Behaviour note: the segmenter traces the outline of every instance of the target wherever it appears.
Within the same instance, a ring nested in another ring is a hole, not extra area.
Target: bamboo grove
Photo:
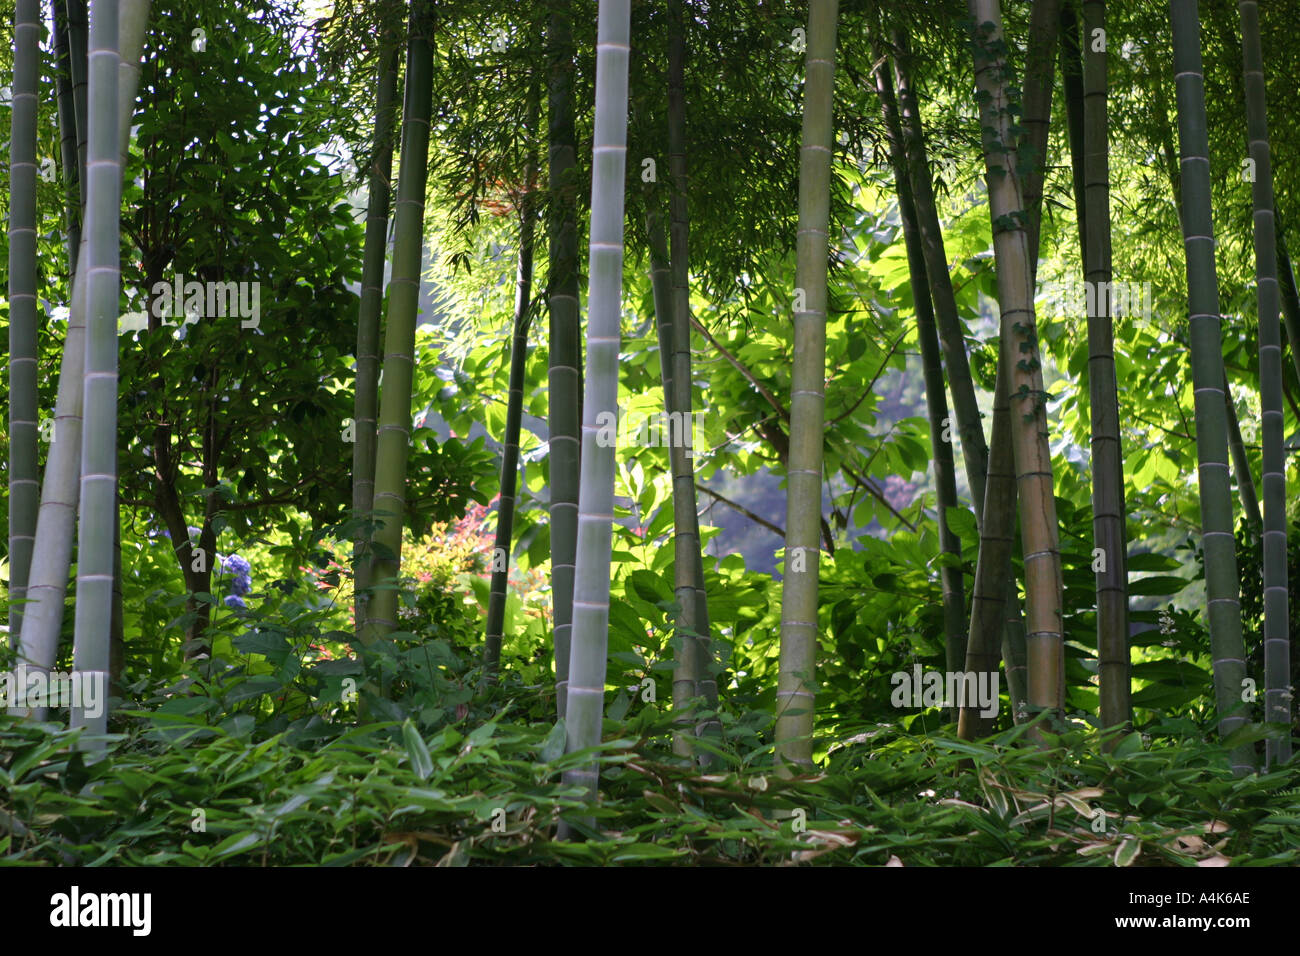
[[[311,609],[338,616],[322,678],[348,721],[407,720],[403,696],[420,673],[448,691],[439,714],[502,706],[524,691],[573,759],[563,779],[596,808],[610,721],[666,692],[671,759],[699,774],[730,765],[747,708],[764,758],[785,781],[816,774],[853,709],[888,712],[887,672],[920,682],[922,658],[955,685],[923,731],[971,741],[1023,725],[1025,746],[1047,747],[1070,727],[1093,726],[1099,751],[1146,733],[1199,659],[1213,684],[1177,704],[1218,737],[1224,765],[1242,776],[1289,763],[1295,729],[1290,468],[1300,421],[1300,308],[1284,225],[1300,221],[1291,114],[1298,3],[1066,0],[940,2],[631,0],[502,2],[346,0],[289,39],[274,11],[246,51],[233,4],[212,15],[190,0],[13,0],[7,88],[7,627],[13,666],[107,682],[115,709],[131,711],[152,666],[203,685],[236,650],[269,659],[276,625],[240,626],[254,544],[295,572],[330,538],[344,549],[324,581],[347,597]],[[409,589],[425,535],[495,501],[464,645],[474,665],[454,680],[437,676],[413,624],[428,608]],[[180,105],[212,71],[269,87],[223,105],[206,132]],[[99,748],[116,716],[73,705],[68,720]],[[316,98],[258,53],[318,69]],[[317,116],[329,134],[295,149],[292,113]],[[595,836],[595,816],[564,820],[562,839]],[[145,566],[142,522],[166,559]],[[207,288],[194,313],[185,275]],[[20,716],[54,720],[40,702]],[[242,313],[250,284],[263,305]],[[745,567],[765,550],[771,572]]]

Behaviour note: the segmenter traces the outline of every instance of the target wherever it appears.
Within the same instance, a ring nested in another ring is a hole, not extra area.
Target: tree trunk
[[[628,78],[631,0],[599,0],[589,267],[587,354],[588,371],[585,384],[573,626],[567,708],[567,753],[599,745],[604,706],[618,403],[618,361],[622,291],[624,191],[628,110]],[[595,801],[599,771],[595,761],[564,773],[565,783],[584,787],[590,800]],[[570,836],[567,826],[561,838]]]
[[[953,673],[963,670],[967,655],[967,641],[961,561],[961,541],[948,522],[948,509],[958,507],[952,444],[943,438],[948,413],[939,343],[935,325],[909,170],[891,75],[881,51],[877,49],[876,87],[881,103],[896,185],[900,216],[908,258],[922,359],[936,483],[937,519],[941,553],[951,558],[940,571],[945,640],[945,659],[948,672]],[[955,720],[959,703],[955,701],[950,717]]]
[[[503,442],[497,527],[495,534],[483,666],[485,683],[492,684],[496,682],[503,636],[509,566],[519,467],[519,446],[532,296],[534,245],[534,206],[532,190],[536,176],[536,158],[531,154],[525,166],[523,196],[519,206],[520,233],[515,302],[512,331],[506,424]],[[524,135],[532,139],[536,132],[538,117],[538,104],[535,96],[530,105],[528,120]]]
[[[31,564],[39,502],[37,359],[38,355],[37,260],[36,207],[37,89],[40,55],[41,12],[38,0],[17,0],[14,17],[14,64],[11,99],[9,220],[8,224],[9,382],[8,435],[9,439],[8,490],[9,631],[11,644],[16,646],[22,629],[23,607]]]
[[[577,540],[580,440],[579,436],[581,377],[578,262],[578,193],[573,83],[576,53],[571,32],[570,5],[562,2],[552,13],[549,26],[550,74],[548,97],[549,190],[548,257],[549,368],[548,373],[548,461],[550,492],[549,510],[557,713],[562,720],[566,715],[573,608],[574,570]]]
[[[1282,388],[1283,375],[1273,189],[1258,6],[1257,0],[1238,0],[1242,26],[1243,67],[1250,157],[1255,161],[1255,176],[1252,188],[1259,325],[1259,349],[1263,458],[1261,482],[1264,500],[1263,561],[1264,610],[1265,720],[1281,732],[1279,738],[1266,740],[1265,769],[1291,759],[1290,652],[1288,593],[1285,436]]]
[[[839,0],[809,0],[800,171],[794,330],[794,349],[790,409],[790,454],[787,472],[787,511],[775,741],[778,773],[787,776],[812,770],[816,658],[819,641],[818,612],[819,533],[821,523],[829,201],[833,113],[834,61]]]
[[[387,35],[381,50],[375,118],[373,156],[370,174],[357,338],[356,377],[354,403],[353,508],[356,517],[370,522],[374,503],[374,491],[380,331],[383,303],[383,278],[387,251],[399,42]],[[363,524],[354,534],[352,565],[354,578],[354,632],[359,640],[364,632],[370,581],[369,528]]]
[[[1202,534],[1206,574],[1207,606],[1220,735],[1226,737],[1248,721],[1241,707],[1241,693],[1246,671],[1241,621],[1231,493],[1228,479],[1227,430],[1223,391],[1224,373],[1221,348],[1219,298],[1215,265],[1207,131],[1199,32],[1198,0],[1170,0],[1181,166],[1182,220],[1187,274]],[[1238,775],[1254,769],[1253,748],[1245,744],[1232,750],[1229,761]]]
[[[1002,329],[1001,349],[1015,365],[1007,370],[1012,419],[1011,430],[1020,512],[1020,527],[1026,573],[1028,700],[1029,708],[1059,713],[1064,704],[1064,654],[1061,568],[1045,400],[1034,313],[1031,261],[1019,174],[1015,166],[1009,94],[1010,83],[1003,47],[999,0],[968,0],[974,24],[975,78],[978,87],[996,263]]]
[[[428,161],[429,125],[432,101],[432,17],[423,3],[413,0],[410,13],[400,168],[394,228],[394,249],[389,291],[389,308],[384,339],[383,381],[377,438],[374,507],[377,521],[382,522],[372,535],[371,585],[374,589],[368,605],[364,642],[370,645],[396,628],[401,544],[406,505],[405,486],[410,437],[413,366],[423,245],[423,220]]]

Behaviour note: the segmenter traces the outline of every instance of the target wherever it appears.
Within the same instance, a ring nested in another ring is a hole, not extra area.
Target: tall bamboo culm
[[[675,588],[684,626],[681,656],[674,674],[674,707],[685,705],[699,697],[707,707],[717,702],[717,686],[710,668],[712,661],[711,641],[694,475],[694,450],[692,446],[693,373],[690,312],[688,191],[685,80],[687,10],[685,0],[670,0],[669,9],[668,84],[668,133],[669,167],[672,186],[670,197],[670,251],[672,294],[672,369],[669,423],[678,422],[678,434],[671,436],[669,453],[673,485],[674,519]],[[720,723],[714,718],[697,722],[695,734],[720,733]],[[693,752],[689,732],[677,737],[676,751],[684,756]]]
[[[1011,419],[1011,436],[1017,481],[1020,527],[1026,578],[1026,610],[1027,692],[1029,709],[1059,713],[1064,704],[1064,655],[1061,565],[1045,399],[1034,312],[1032,267],[1019,174],[1015,166],[1009,79],[1002,35],[999,0],[969,0],[969,12],[974,24],[974,57],[996,262],[1001,325],[1001,349],[1014,362],[1007,369]]]
[[[369,600],[363,643],[372,643],[396,628],[398,596],[397,589],[405,505],[405,483],[410,439],[413,366],[423,244],[423,227],[432,89],[432,17],[424,0],[413,0],[410,11],[399,180],[394,223],[394,245],[387,320],[385,328],[381,402],[376,447],[374,509],[379,526],[372,536],[371,585],[374,590]]]
[[[118,0],[93,0],[90,6],[87,110],[88,116],[86,234],[88,240],[85,261],[87,284],[86,342],[83,379],[84,424],[82,434],[79,522],[77,532],[77,576],[74,621],[74,672],[106,691],[110,668],[110,627],[113,599],[116,496],[117,321],[120,292],[120,226],[121,158],[117,117],[119,67]],[[107,707],[90,714],[73,702],[70,725],[103,734],[107,724]]]
[[[9,538],[9,631],[11,644],[18,644],[39,507],[37,354],[38,344],[36,205],[37,84],[40,55],[41,10],[39,0],[16,0],[14,18],[14,68],[11,88],[10,187],[8,232],[9,372],[9,471],[8,476]]]
[[[383,281],[387,251],[398,70],[399,43],[386,18],[378,71],[373,150],[369,181],[357,339],[356,377],[354,398],[353,507],[355,516],[368,521],[373,510],[378,402],[379,350],[383,304]],[[354,595],[354,632],[360,640],[364,632],[370,581],[370,556],[366,549],[370,533],[365,525],[354,533],[353,551]]]
[[[548,313],[549,317],[548,426],[549,504],[556,704],[558,717],[566,717],[572,623],[579,484],[581,371],[577,198],[578,194],[573,76],[576,55],[571,29],[571,3],[559,2],[552,11],[548,31],[549,78],[548,99],[548,173],[550,198],[548,212]]]
[[[596,91],[592,174],[587,345],[587,373],[584,393],[577,549],[573,606],[574,610],[566,725],[566,753],[599,745],[604,707],[616,448],[609,423],[618,417],[618,356],[621,338],[624,197],[630,46],[630,0],[599,0],[596,63]],[[595,800],[599,772],[595,761],[564,773],[564,782],[584,786],[590,799]],[[571,836],[568,827],[561,827],[561,837]]]
[[[1266,742],[1266,767],[1291,759],[1290,725],[1291,721],[1289,606],[1287,554],[1286,475],[1284,440],[1283,381],[1276,229],[1264,76],[1259,21],[1259,4],[1254,0],[1240,0],[1246,105],[1250,157],[1255,163],[1255,179],[1252,187],[1259,329],[1259,350],[1263,453],[1262,488],[1264,502],[1263,559],[1264,615],[1265,719],[1283,734]]]
[[[1220,736],[1226,737],[1246,723],[1241,697],[1246,672],[1229,476],[1219,296],[1215,264],[1207,130],[1197,0],[1170,0],[1181,167],[1182,224],[1186,263],[1203,550],[1205,556],[1207,607]],[[1254,768],[1253,748],[1246,744],[1233,749],[1229,761],[1235,773],[1244,774]]]
[[[532,295],[535,223],[533,192],[537,163],[531,151],[525,165],[523,193],[518,205],[520,237],[516,278],[516,292],[512,326],[506,420],[503,441],[497,525],[494,541],[483,666],[483,680],[490,684],[496,682],[504,628],[510,556],[519,471],[519,452]],[[530,105],[524,133],[532,143],[538,124],[538,101],[535,96]]]
[[[71,293],[70,309],[56,397],[53,439],[50,443],[42,485],[23,627],[18,656],[29,668],[48,671],[54,666],[61,629],[80,489],[88,276],[86,261],[88,235],[83,231]],[[119,5],[119,71],[116,112],[120,167],[124,167],[139,75],[139,65],[150,5],[149,0],[123,0]],[[36,719],[44,719],[44,708],[34,708],[29,713]],[[79,179],[86,178],[83,168]]]
[[[787,511],[775,736],[778,772],[787,776],[812,770],[812,737],[814,725],[816,655],[818,647],[818,586],[822,493],[827,272],[834,65],[839,0],[809,0],[799,183],[793,366],[790,407],[790,453],[787,474]]]
[[[961,565],[961,541],[948,521],[948,509],[957,507],[953,446],[945,437],[948,410],[939,343],[918,223],[918,217],[892,76],[887,58],[877,49],[876,87],[881,104],[908,260],[921,354],[935,475],[937,518],[941,553],[953,557],[953,563],[942,566],[940,572],[947,670],[952,673],[964,670],[967,656],[967,640]]]
[[[1102,0],[1084,0],[1082,11],[1086,41],[1083,54],[1085,195],[1088,247],[1083,251],[1085,278],[1099,292],[1090,299],[1094,307],[1087,317],[1089,349],[1088,371],[1090,402],[1093,522],[1096,576],[1100,717],[1103,727],[1127,725],[1130,719],[1130,667],[1127,589],[1127,546],[1123,464],[1110,297],[1099,290],[1111,288],[1112,262],[1109,198],[1109,141],[1107,86],[1106,3]]]

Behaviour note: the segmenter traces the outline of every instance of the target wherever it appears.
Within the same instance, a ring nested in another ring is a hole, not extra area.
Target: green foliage
[[[862,723],[835,744],[823,774],[784,782],[772,772],[770,748],[727,747],[720,771],[703,777],[681,766],[655,741],[670,732],[670,718],[651,707],[606,724],[598,758],[605,790],[588,843],[556,843],[555,822],[585,811],[577,788],[560,783],[562,771],[592,758],[592,753],[562,754],[563,725],[512,720],[505,709],[434,729],[416,718],[355,728],[333,723],[312,734],[263,734],[246,721],[213,725],[199,706],[132,713],[127,732],[107,738],[109,759],[91,763],[73,747],[79,734],[0,716],[0,859],[8,864],[141,865],[450,865],[625,864],[1194,866],[1201,862],[1237,865],[1293,865],[1300,860],[1300,803],[1286,772],[1234,780],[1217,746],[1181,745],[1144,750],[1136,735],[1125,740],[1113,756],[1100,756],[1092,733],[1070,732],[1045,751],[1016,746],[1023,728],[975,744],[903,733],[895,725]],[[211,698],[176,696],[175,704]]]

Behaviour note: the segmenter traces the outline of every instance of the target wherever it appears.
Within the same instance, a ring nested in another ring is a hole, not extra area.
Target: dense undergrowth
[[[478,700],[465,717],[422,726],[418,720],[361,724],[311,715],[269,736],[250,714],[213,722],[208,715],[233,689],[215,681],[159,710],[129,712],[119,722],[123,732],[95,741],[55,726],[0,716],[0,862],[11,865],[410,865],[638,863],[744,865],[1293,865],[1300,861],[1300,793],[1291,770],[1235,779],[1225,767],[1221,746],[1188,742],[1145,749],[1141,735],[1131,734],[1106,756],[1095,732],[1073,729],[1041,749],[1027,744],[1025,725],[973,745],[946,737],[907,734],[888,724],[863,725],[833,745],[818,775],[786,781],[773,774],[770,749],[734,715],[723,713],[728,732],[707,774],[689,770],[671,755],[672,717],[652,704],[606,725],[601,760],[602,797],[594,813],[584,808],[577,790],[560,782],[562,771],[590,759],[590,753],[564,754],[563,726],[525,723],[523,716],[537,696],[526,688],[505,688],[489,695],[490,718]],[[562,814],[588,834],[586,842],[556,842],[556,823]]]

